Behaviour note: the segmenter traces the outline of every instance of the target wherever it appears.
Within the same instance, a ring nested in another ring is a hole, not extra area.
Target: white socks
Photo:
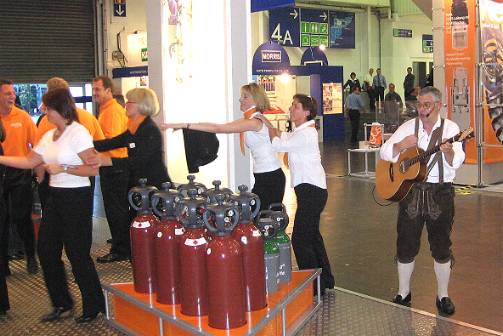
[[[439,263],[436,261],[434,261],[434,270],[436,275],[437,281],[437,288],[438,296],[439,300],[444,297],[448,297],[448,287],[451,270],[451,259],[446,263]]]
[[[401,263],[397,261],[397,265],[399,282],[399,286],[398,295],[401,295],[403,299],[404,298],[410,293],[410,280],[414,269],[415,261],[413,261],[410,263]]]

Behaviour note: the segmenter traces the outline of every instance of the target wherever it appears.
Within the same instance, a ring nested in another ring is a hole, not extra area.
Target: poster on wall
[[[330,11],[329,21],[330,23],[330,35],[329,48],[355,48],[355,13],[345,12],[336,12]]]
[[[171,1],[168,3],[170,12],[170,15],[168,19],[169,25],[174,26],[169,37],[169,48],[168,48],[170,59],[173,63],[175,68],[175,77],[177,82],[181,83],[189,81],[192,77],[192,0],[183,0],[179,1]]]
[[[503,4],[498,1],[484,0],[480,0],[479,5],[481,36],[482,64],[480,76],[483,86],[483,96],[484,142],[490,144],[499,144],[503,143],[503,115],[501,105],[503,102]],[[503,162],[503,157],[501,154],[501,150],[496,148],[489,148],[485,150],[484,161],[488,163],[495,162]]]
[[[335,114],[343,112],[342,103],[342,83],[323,83],[323,114]]]
[[[445,88],[443,93],[446,97],[448,118],[456,122],[462,130],[471,126],[475,128],[475,94],[476,90],[475,81],[475,65],[477,61],[476,48],[470,47],[475,45],[476,27],[475,4],[475,0],[445,0],[444,35],[445,63]],[[469,141],[465,147],[466,153],[466,163],[474,164],[477,160],[476,146],[475,141]]]

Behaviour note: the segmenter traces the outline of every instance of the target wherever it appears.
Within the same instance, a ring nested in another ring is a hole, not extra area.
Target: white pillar
[[[157,117],[157,121],[183,122],[209,122],[224,123],[242,117],[239,108],[240,87],[251,80],[251,57],[250,0],[194,1],[182,1],[182,3],[192,3],[190,15],[185,17],[180,25],[168,25],[169,9],[166,1],[154,0],[146,0],[149,60],[149,77],[150,87],[158,93],[161,104],[161,114]],[[241,156],[238,135],[218,135],[220,146],[217,160],[201,168],[195,179],[211,187],[211,180],[218,179],[224,184],[236,190],[238,184],[250,184],[251,179],[250,156]],[[188,172],[186,166],[182,132],[166,133],[165,149],[169,174],[174,182],[184,182]]]

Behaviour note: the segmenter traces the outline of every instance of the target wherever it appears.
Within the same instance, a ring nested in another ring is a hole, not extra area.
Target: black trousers
[[[3,182],[3,197],[6,207],[5,215],[1,220],[5,221],[6,230],[3,232],[0,243],[2,256],[7,260],[9,240],[9,225],[14,225],[23,242],[25,250],[26,257],[33,257],[35,254],[35,240],[33,223],[31,218],[33,198],[32,187],[32,175],[31,170],[25,170],[7,167]]]
[[[5,273],[7,265],[7,261],[6,256],[0,254],[0,311],[6,311],[10,309],[9,301],[8,292],[6,281],[6,275]],[[5,206],[4,202],[3,197],[0,197],[0,236],[2,236],[4,231],[9,228],[6,226],[7,222],[2,218],[5,214]],[[2,192],[0,185],[0,196]]]
[[[376,87],[375,97],[377,101],[379,101],[383,102],[384,100],[384,94],[385,88],[380,86],[378,87]]]
[[[351,142],[353,142],[353,143],[358,141],[358,137],[360,118],[360,110],[350,109],[349,112],[349,117],[351,124]]]
[[[282,203],[285,189],[285,185],[286,179],[284,173],[281,168],[270,172],[260,173],[254,173],[255,183],[252,192],[259,196],[261,203],[261,210],[268,209],[269,205],[275,203]]]
[[[104,310],[104,298],[99,279],[90,252],[92,237],[91,205],[92,201],[90,187],[74,188],[54,188],[50,187],[46,205],[42,219],[39,235],[38,252],[46,285],[53,307],[73,307],[73,301],[69,292],[64,265],[61,259],[63,247],[70,262],[74,276],[81,293],[82,298],[83,314],[90,315]]]
[[[297,200],[297,207],[292,236],[292,245],[299,269],[303,269],[322,268],[321,281],[321,289],[332,288],[335,284],[329,261],[325,248],[323,238],[319,230],[320,215],[326,204],[328,196],[327,190],[307,183],[297,185],[295,189]]]
[[[38,184],[38,193],[41,205],[41,208],[44,209],[49,193],[49,183],[50,175],[47,173],[45,173],[44,180]],[[95,185],[95,180],[96,180],[95,176],[90,176],[89,179],[90,179],[91,187],[91,197],[95,196],[94,195]],[[92,207],[94,204],[94,202],[92,202]],[[93,212],[93,206],[92,208],[92,214]]]
[[[131,252],[130,241],[130,219],[127,193],[128,195],[129,170],[127,164],[127,159],[114,161],[114,166],[100,168],[100,181],[104,207],[112,238],[112,243],[111,252],[130,257]]]
[[[405,198],[399,204],[399,208],[397,228],[397,260],[403,263],[409,263],[414,260],[419,251],[422,231],[425,224],[427,229],[429,245],[432,257],[439,263],[444,263],[450,260],[452,256],[450,235],[452,230],[454,214],[454,190],[451,183],[438,184],[422,183],[416,183],[412,189]]]
[[[369,105],[370,111],[374,112],[375,110],[375,92],[372,86],[370,86],[366,89],[369,100]]]

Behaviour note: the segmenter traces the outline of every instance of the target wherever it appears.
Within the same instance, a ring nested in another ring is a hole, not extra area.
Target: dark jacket
[[[349,87],[349,91],[350,93],[353,92],[353,88],[356,87],[358,87],[361,91],[361,86],[359,81],[356,77],[354,81],[352,79],[348,79],[346,83],[343,85],[343,89],[345,89],[348,85]]]
[[[414,92],[415,86],[414,88],[415,76],[412,74],[407,74],[405,77],[403,85],[404,89],[404,92],[405,100],[410,100],[413,92]]]
[[[156,124],[150,117],[146,117],[139,127],[134,135],[127,131],[113,138],[93,142],[97,151],[102,152],[117,148],[126,147],[128,150],[128,156],[127,160],[130,172],[130,180],[129,185],[130,187],[138,185],[139,178],[147,178],[148,184],[160,188],[162,183],[170,180],[163,158],[163,149],[161,132]],[[113,157],[111,162],[115,164],[115,161]]]

